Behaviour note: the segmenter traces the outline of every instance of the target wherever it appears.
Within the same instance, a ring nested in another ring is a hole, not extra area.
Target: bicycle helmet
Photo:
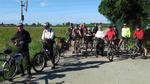
[[[49,28],[50,26],[49,22],[47,22],[43,24],[43,28]]]

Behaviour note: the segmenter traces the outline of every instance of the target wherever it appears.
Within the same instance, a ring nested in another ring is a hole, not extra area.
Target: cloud
[[[47,7],[49,5],[47,0],[43,0],[40,4],[41,7]]]

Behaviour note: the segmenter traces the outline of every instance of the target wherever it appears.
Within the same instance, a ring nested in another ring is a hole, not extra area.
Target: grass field
[[[41,35],[43,30],[41,27],[27,27],[26,30],[29,31],[30,34],[32,39],[32,43],[31,41],[29,48],[30,46],[30,56],[31,58],[38,52],[42,49],[41,39]],[[17,28],[15,27],[0,27],[0,52],[3,52],[4,49],[10,46],[12,47],[15,52],[15,46],[13,46],[13,45],[10,41],[10,40],[16,32],[17,30]],[[56,37],[67,37],[65,34],[67,30],[67,27],[53,27],[54,32],[55,30]],[[2,64],[0,64],[0,69],[2,66]],[[1,76],[0,79],[1,80],[2,80]]]
[[[40,51],[42,47],[40,46],[42,46],[40,40],[41,42],[41,36],[43,29],[39,27],[31,28],[33,27],[28,28],[27,26],[26,30],[29,31],[30,35],[31,35],[32,41],[30,44],[30,53],[31,57],[36,53]],[[13,36],[17,30],[17,28],[11,27],[2,27],[4,28],[0,28],[0,52],[4,51],[2,50],[4,49],[9,46],[10,46],[14,47],[10,41],[10,40]],[[67,30],[67,28],[63,27],[54,27],[53,30],[55,31],[56,37],[66,37],[65,33]]]

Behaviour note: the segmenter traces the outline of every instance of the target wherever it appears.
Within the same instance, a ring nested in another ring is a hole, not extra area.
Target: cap
[[[16,26],[19,27],[23,27],[24,26],[23,23],[20,23]]]

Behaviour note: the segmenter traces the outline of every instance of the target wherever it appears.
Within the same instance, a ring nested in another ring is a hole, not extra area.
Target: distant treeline
[[[54,25],[51,24],[51,26],[56,27],[68,27],[72,24],[76,25],[80,25],[81,24],[72,23],[69,22],[65,23]],[[30,27],[41,27],[42,25],[42,23],[35,23],[29,24],[25,23],[24,25]],[[2,22],[0,25],[2,27],[16,27],[18,25],[16,24],[6,24]],[[90,23],[91,24],[86,24],[88,28],[89,27],[93,27],[95,23]],[[107,27],[111,24],[107,23],[103,23],[102,25],[103,27]],[[96,24],[100,25],[102,23],[96,23]]]

